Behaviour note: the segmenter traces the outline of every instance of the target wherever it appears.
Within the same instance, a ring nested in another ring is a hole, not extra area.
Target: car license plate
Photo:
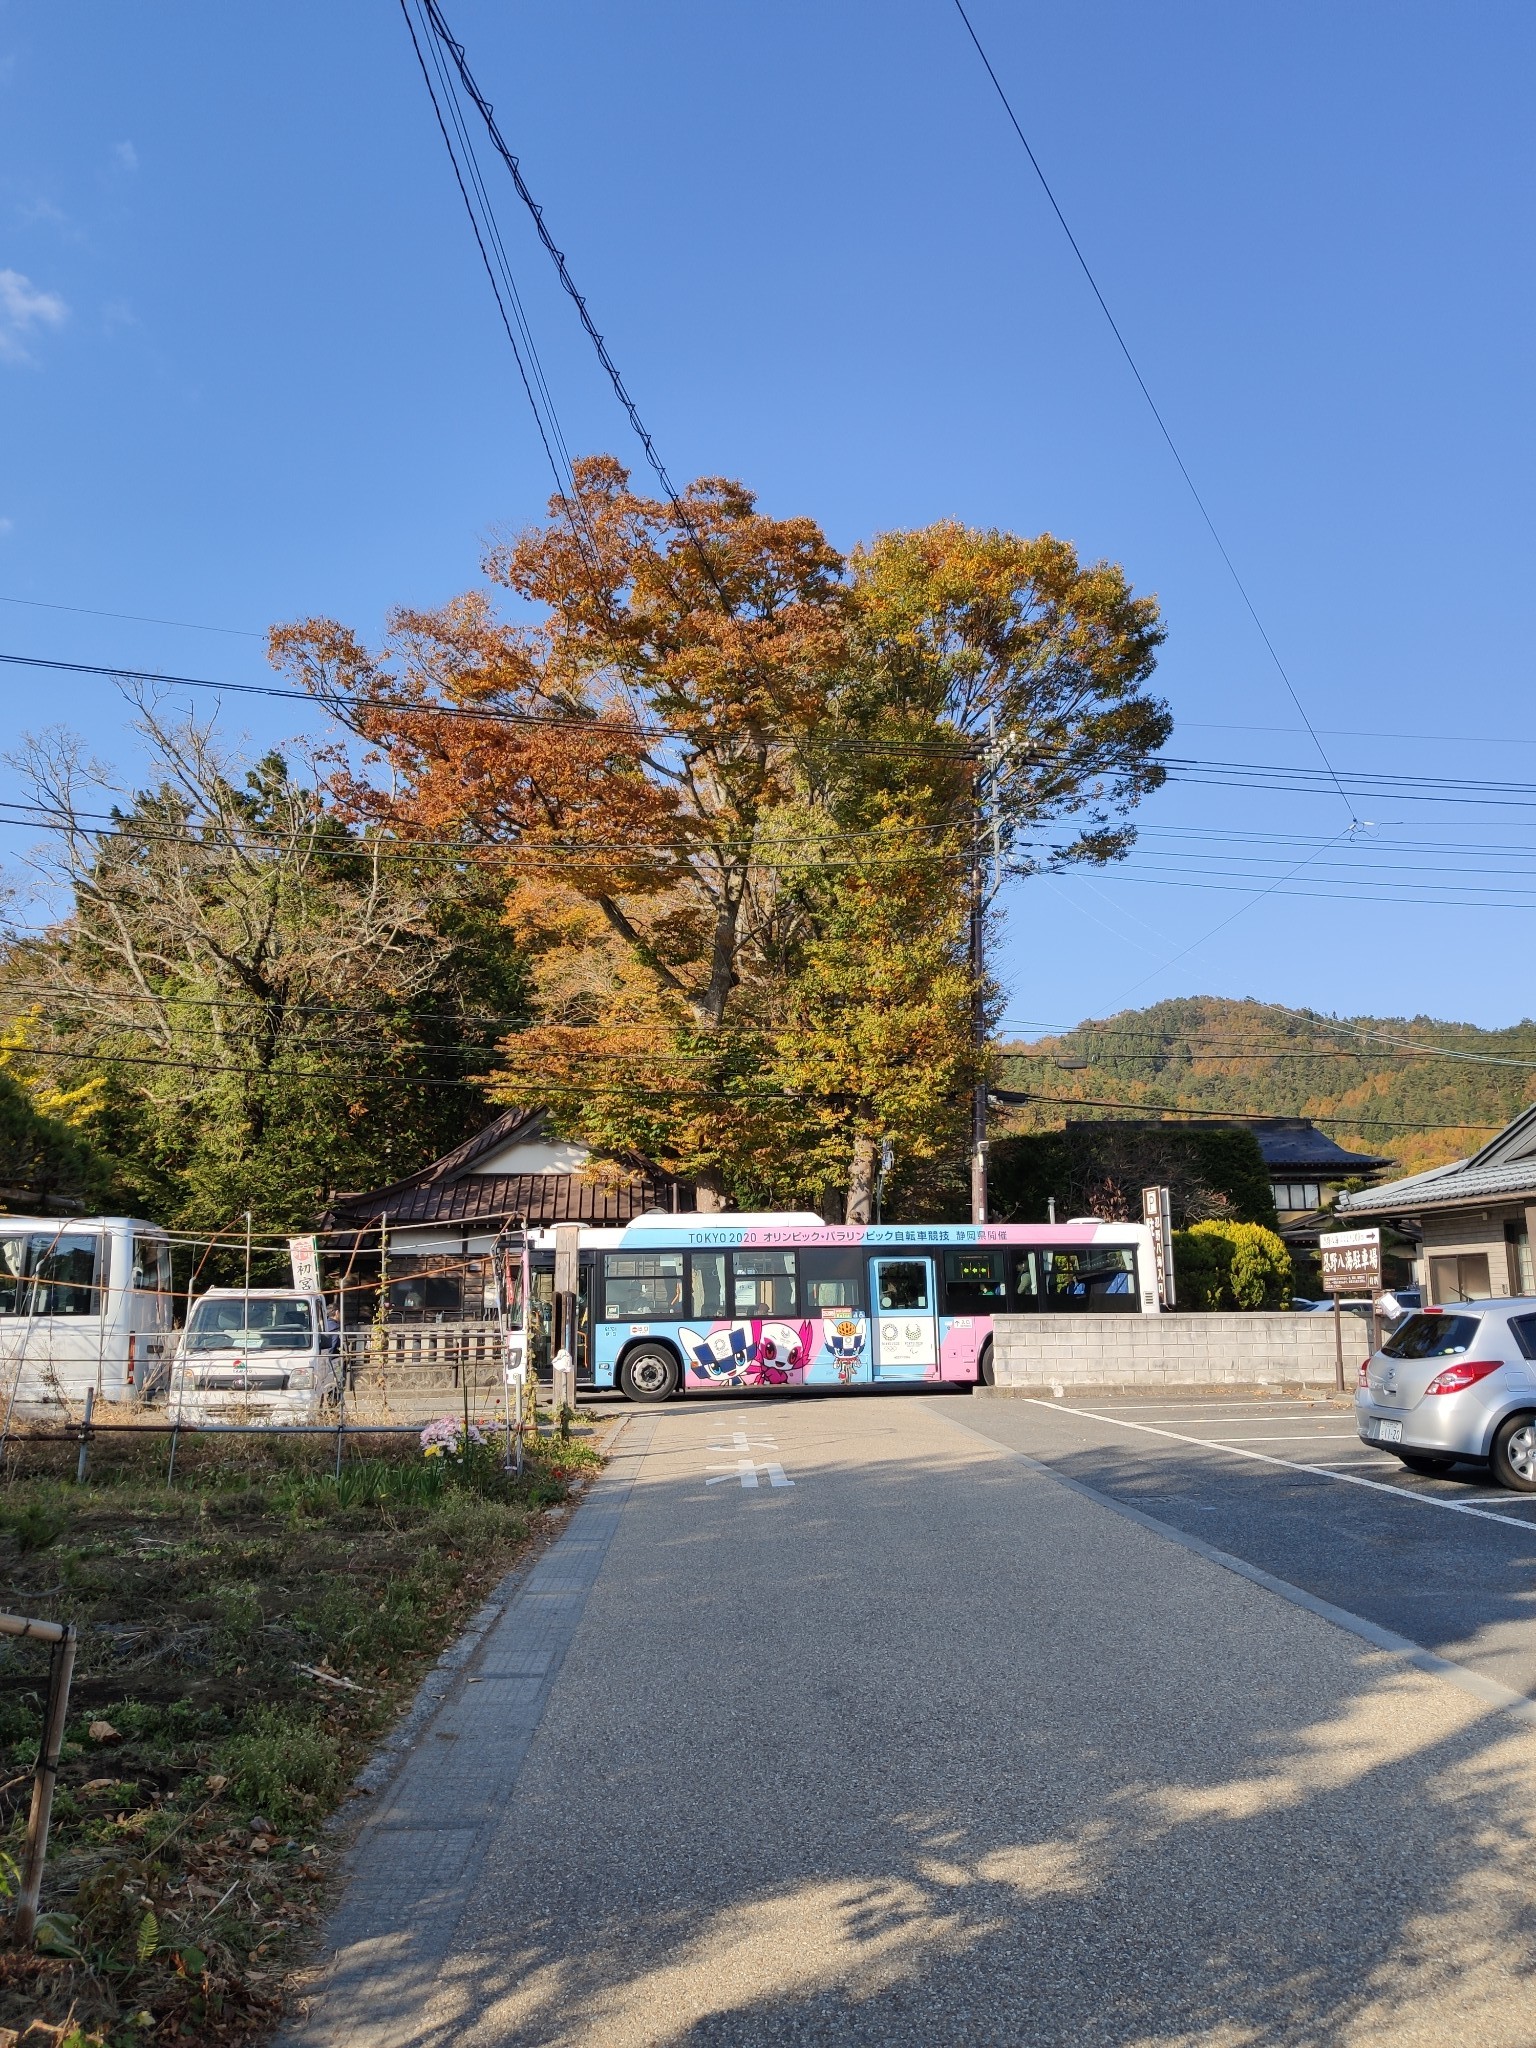
[[[1403,1435],[1403,1424],[1399,1422],[1380,1421],[1376,1424],[1375,1433],[1376,1440],[1381,1443],[1400,1443]]]

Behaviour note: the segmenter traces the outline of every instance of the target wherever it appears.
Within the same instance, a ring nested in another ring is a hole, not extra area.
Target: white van
[[[100,1400],[121,1401],[143,1398],[163,1390],[174,1345],[170,1245],[164,1228],[140,1219],[117,1217],[63,1219],[0,1214],[0,1411],[14,1407],[24,1412],[80,1402],[88,1389]]]
[[[310,1423],[324,1421],[339,1408],[342,1389],[340,1337],[320,1295],[290,1288],[210,1288],[193,1302],[176,1351],[168,1400],[168,1419],[190,1424],[228,1422]]]

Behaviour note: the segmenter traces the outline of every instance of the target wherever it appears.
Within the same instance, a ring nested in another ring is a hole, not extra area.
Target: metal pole
[[[1342,1393],[1345,1389],[1345,1381],[1342,1339],[1342,1322],[1339,1293],[1335,1291],[1333,1295],[1333,1305],[1336,1351],[1336,1390]]]
[[[27,1829],[19,1896],[13,1923],[13,1939],[18,1946],[30,1945],[35,1935],[54,1789],[64,1736],[76,1644],[74,1624],[64,1624],[51,1652],[48,1698]],[[32,1624],[27,1632],[41,1634],[44,1625]]]
[[[95,1388],[86,1388],[84,1412],[81,1430],[79,1455],[77,1463],[76,1484],[84,1484],[87,1477],[89,1458],[90,1435]]]

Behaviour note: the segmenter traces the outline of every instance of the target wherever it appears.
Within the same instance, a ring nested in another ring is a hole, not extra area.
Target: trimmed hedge
[[[1285,1309],[1290,1303],[1293,1281],[1290,1253],[1277,1234],[1257,1224],[1203,1221],[1173,1234],[1175,1281],[1179,1308],[1211,1311]]]

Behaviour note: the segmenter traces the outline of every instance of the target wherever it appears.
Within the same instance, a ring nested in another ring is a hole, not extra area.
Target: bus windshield
[[[310,1303],[302,1300],[253,1296],[198,1301],[188,1321],[185,1344],[189,1352],[200,1353],[227,1349],[305,1351],[313,1349],[314,1329]]]

